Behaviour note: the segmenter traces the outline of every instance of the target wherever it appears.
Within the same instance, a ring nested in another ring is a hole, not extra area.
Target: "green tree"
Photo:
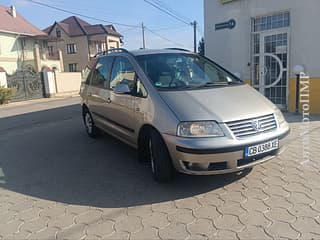
[[[198,51],[200,55],[204,56],[205,54],[205,42],[203,37],[202,37],[198,44]]]

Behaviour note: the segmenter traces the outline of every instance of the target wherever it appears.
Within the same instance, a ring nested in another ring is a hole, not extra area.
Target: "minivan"
[[[137,149],[139,159],[143,161],[149,161],[154,178],[158,181],[168,181],[172,179],[175,171],[195,175],[225,174],[242,170],[267,161],[282,153],[285,148],[285,137],[290,133],[290,128],[281,111],[275,105],[253,88],[246,84],[233,74],[210,59],[182,49],[144,50],[128,51],[124,49],[113,49],[98,55],[91,61],[83,72],[84,79],[80,93],[82,100],[82,113],[86,131],[90,137],[96,137],[100,131],[104,131]]]

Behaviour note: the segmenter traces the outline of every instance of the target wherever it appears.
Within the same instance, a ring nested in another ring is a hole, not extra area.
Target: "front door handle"
[[[110,98],[108,98],[107,101],[108,105],[109,104],[112,102]]]

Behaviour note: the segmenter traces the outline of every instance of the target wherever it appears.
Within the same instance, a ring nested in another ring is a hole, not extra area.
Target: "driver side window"
[[[115,61],[114,62],[111,74],[110,83],[110,89],[114,89],[119,83],[123,83],[128,85],[131,92],[134,88],[135,76],[135,72],[132,66],[127,58],[123,57],[116,57]]]

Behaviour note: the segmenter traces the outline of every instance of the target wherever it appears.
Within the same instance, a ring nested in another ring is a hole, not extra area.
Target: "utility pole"
[[[194,34],[194,51],[196,54],[197,50],[197,31],[196,33],[197,29],[197,22],[195,21],[190,24],[193,26]]]
[[[144,50],[146,46],[145,39],[145,27],[143,21],[142,24],[142,36],[143,44],[143,48]]]

